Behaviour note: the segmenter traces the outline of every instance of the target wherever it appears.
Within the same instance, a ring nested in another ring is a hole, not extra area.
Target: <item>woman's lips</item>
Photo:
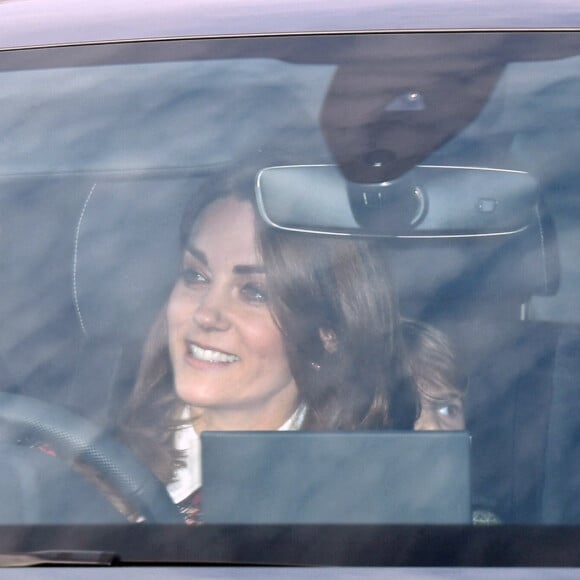
[[[189,341],[186,343],[187,347],[187,355],[197,361],[214,364],[230,364],[239,361],[240,359],[237,355],[201,346],[195,343]]]

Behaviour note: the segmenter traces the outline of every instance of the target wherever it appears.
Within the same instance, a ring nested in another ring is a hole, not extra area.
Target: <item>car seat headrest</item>
[[[183,178],[177,179],[160,179],[127,179],[109,180],[95,183],[87,196],[76,226],[73,265],[73,300],[82,334],[87,337],[108,336],[126,340],[143,336],[166,300],[176,275],[180,258],[178,234],[182,208],[195,185],[195,180]]]
[[[510,235],[422,240],[399,240],[391,244],[389,256],[394,282],[403,306],[409,307],[405,314],[409,316],[420,317],[419,311],[430,302],[432,308],[440,308],[443,302],[449,305],[458,304],[465,301],[492,304],[499,306],[503,304],[520,305],[528,301],[532,295],[545,296],[554,294],[559,287],[560,267],[555,229],[550,215],[540,205],[533,221],[525,230]]]

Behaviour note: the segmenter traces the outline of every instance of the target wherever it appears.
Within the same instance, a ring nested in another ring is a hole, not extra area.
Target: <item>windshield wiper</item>
[[[4,554],[0,554],[0,567],[28,567],[44,565],[52,565],[99,566],[111,566],[117,559],[117,555],[111,552],[97,551],[73,550],[49,550],[45,551],[35,551],[19,553]]]

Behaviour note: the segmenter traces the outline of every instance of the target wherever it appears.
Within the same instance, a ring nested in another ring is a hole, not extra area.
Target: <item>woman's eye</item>
[[[188,267],[182,269],[181,273],[181,277],[186,286],[190,286],[206,282],[207,280],[205,276],[197,270],[193,268],[186,268]]]
[[[252,284],[245,284],[241,289],[241,294],[244,299],[249,302],[254,303],[262,304],[267,302],[268,298],[266,292],[260,287],[256,285]]]

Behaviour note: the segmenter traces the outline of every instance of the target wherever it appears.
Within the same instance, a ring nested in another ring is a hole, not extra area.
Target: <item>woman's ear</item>
[[[322,343],[326,351],[332,354],[336,352],[338,348],[337,340],[336,335],[333,330],[325,329],[320,329],[319,332]]]

